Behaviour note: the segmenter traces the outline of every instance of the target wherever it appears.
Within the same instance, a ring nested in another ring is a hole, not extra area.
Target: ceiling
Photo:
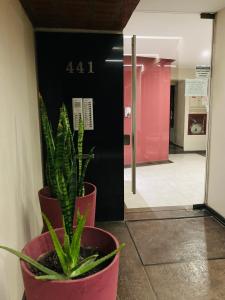
[[[41,27],[48,28],[64,28],[79,29],[113,31],[122,31],[126,25],[132,13],[140,0],[69,0],[19,0],[27,13],[31,21],[35,28]]]
[[[225,7],[225,0],[141,0],[138,6],[137,7],[136,11],[162,12],[173,12],[194,13],[209,12],[213,13],[216,12]]]
[[[125,54],[131,54],[131,42],[130,38],[126,38],[126,36],[137,35],[137,55],[140,56],[153,57],[167,59],[173,59],[177,68],[188,69],[193,69],[197,65],[209,65],[211,61],[212,26],[212,20],[201,19],[199,14],[195,13],[161,13],[141,12],[135,10],[123,32],[125,36],[124,42],[124,50]]]

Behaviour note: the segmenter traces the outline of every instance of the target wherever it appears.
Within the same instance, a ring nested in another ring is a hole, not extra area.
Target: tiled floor
[[[225,232],[223,227],[219,225],[217,221],[213,217],[209,216],[210,217],[202,217],[178,219],[151,220],[133,221],[128,221],[127,225],[137,248],[141,259],[144,265],[150,265],[170,263],[187,262],[195,260],[199,260],[225,258]]]
[[[186,217],[178,219],[172,215],[170,219],[165,219],[161,211],[157,211],[160,220],[149,220],[101,223],[100,226],[110,231],[117,236],[120,241],[127,243],[121,254],[119,283],[118,292],[118,300],[220,300],[225,299],[225,227],[219,223],[211,216],[195,216],[195,212],[187,209],[183,209],[183,213],[188,212],[191,218]],[[129,216],[129,212],[126,217],[130,220]],[[169,211],[173,214],[175,210]]]
[[[170,143],[169,148],[169,153],[172,154],[178,154],[183,153],[181,154],[188,153],[193,153],[193,151],[184,151],[183,148],[172,143]],[[203,156],[206,156],[206,151],[194,151],[194,153],[197,153]]]
[[[125,209],[125,220],[129,221],[150,220],[172,219],[173,218],[179,219],[180,218],[187,218],[200,217],[207,216],[210,214],[205,210],[192,210],[192,206],[176,207],[171,206],[169,207],[163,207],[145,208],[141,208]]]
[[[133,195],[131,192],[131,168],[124,168],[125,192],[125,203],[128,208],[150,207],[169,206],[191,205],[195,204],[204,203],[205,173],[206,158],[200,154],[192,153],[186,154],[170,154],[169,159],[174,163],[137,167],[137,194]]]

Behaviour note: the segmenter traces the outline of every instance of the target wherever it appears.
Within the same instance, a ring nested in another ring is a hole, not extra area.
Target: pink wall
[[[136,124],[137,134],[137,163],[143,163],[147,162],[168,160],[169,136],[169,125],[170,103],[170,68],[165,66],[170,64],[171,60],[162,60],[158,63],[155,63],[155,59],[149,58],[140,58],[137,58],[137,63],[144,66],[137,66],[137,113]],[[131,106],[132,96],[131,85],[132,75],[130,66],[124,66],[124,107]],[[124,145],[124,153],[125,165],[131,164],[131,145]],[[131,137],[131,117],[129,118],[124,118],[124,134],[129,134]],[[131,63],[130,57],[124,57],[124,65]]]

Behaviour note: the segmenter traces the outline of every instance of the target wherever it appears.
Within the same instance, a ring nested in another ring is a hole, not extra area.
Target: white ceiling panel
[[[177,60],[179,47],[179,40],[160,39],[137,39],[136,50],[137,56],[150,57],[169,59]],[[130,55],[131,53],[131,40],[125,37],[124,42],[124,54],[126,55]]]
[[[125,36],[128,35],[147,36],[151,38],[137,38],[137,54],[159,54],[159,58],[175,59],[179,67],[184,68],[192,68],[198,65],[209,65],[211,60],[212,25],[212,20],[200,19],[199,14],[195,13],[194,14],[186,13],[155,13],[135,11],[129,21],[123,32]],[[124,43],[125,49],[125,53],[130,53],[130,39],[125,38]]]
[[[225,8],[225,0],[140,0],[140,1],[135,11],[163,12],[176,12],[191,13],[212,12],[216,12],[224,8]]]

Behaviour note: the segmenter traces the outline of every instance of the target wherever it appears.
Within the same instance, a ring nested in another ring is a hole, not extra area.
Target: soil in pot
[[[37,259],[38,262],[52,270],[62,274],[63,272],[62,268],[55,250],[52,251],[44,254]],[[80,260],[82,260],[92,255],[97,254],[98,254],[98,259],[105,256],[107,254],[96,248],[90,247],[81,247],[80,254]],[[88,272],[78,277],[74,278],[74,280],[77,279],[83,278],[94,274],[102,270],[108,266],[112,261],[115,258],[112,258],[99,265]],[[30,268],[32,272],[35,276],[37,276],[46,275],[31,265]]]

